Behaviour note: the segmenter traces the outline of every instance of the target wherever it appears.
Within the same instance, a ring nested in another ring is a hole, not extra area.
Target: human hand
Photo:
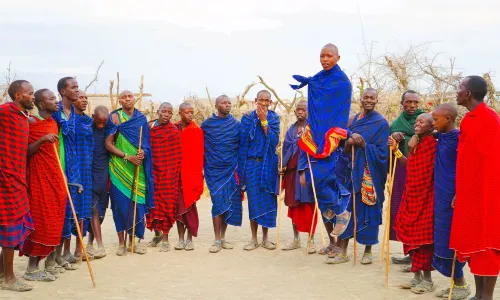
[[[267,109],[265,107],[258,105],[256,111],[257,115],[261,122],[267,120]]]
[[[390,136],[389,135],[388,144],[389,148],[394,152],[398,150],[398,143]]]
[[[419,140],[417,136],[412,136],[408,144],[409,152],[411,153],[415,153],[419,142]]]
[[[354,145],[364,148],[365,148],[365,142],[363,138],[360,134],[354,133],[351,137],[351,138],[353,141]]]
[[[143,150],[139,150],[136,156],[136,157],[142,161],[144,158],[144,152]]]
[[[396,132],[391,135],[391,137],[398,143],[399,143],[405,139],[405,134],[400,132]]]
[[[51,133],[48,134],[42,137],[42,143],[53,143],[57,142],[59,138],[58,135]]]
[[[127,159],[136,166],[140,166],[142,164],[143,158],[141,158],[137,155],[135,156],[131,156]]]
[[[279,175],[283,176],[284,175],[286,171],[286,167],[282,167],[284,168],[279,169]]]
[[[307,185],[305,174],[305,172],[301,172],[299,176],[299,181],[301,185],[301,186],[306,187]]]
[[[454,208],[455,206],[455,204],[456,196],[454,196],[451,203],[451,207]]]

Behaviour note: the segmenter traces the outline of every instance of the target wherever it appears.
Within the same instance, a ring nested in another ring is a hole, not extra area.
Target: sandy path
[[[384,265],[378,262],[379,247],[374,247],[373,252],[377,259],[375,263],[369,266],[353,266],[352,262],[335,266],[324,264],[324,257],[316,254],[307,256],[300,250],[289,252],[279,250],[271,251],[261,248],[251,252],[247,252],[241,249],[249,237],[248,215],[245,202],[244,224],[241,228],[229,227],[227,235],[228,240],[235,245],[235,250],[224,250],[217,254],[210,254],[208,250],[213,241],[213,232],[210,213],[211,205],[209,199],[203,199],[198,203],[201,222],[199,237],[195,239],[195,251],[172,251],[163,254],[151,247],[145,256],[133,255],[118,258],[115,254],[117,242],[110,210],[103,225],[103,234],[108,253],[106,258],[92,262],[98,288],[93,290],[86,265],[81,265],[77,271],[65,272],[55,283],[35,283],[35,289],[31,292],[20,294],[4,291],[0,291],[0,299],[145,299],[255,299],[423,299],[437,299],[431,294],[421,296],[398,288],[398,284],[411,278],[411,274],[399,272],[399,266],[391,265],[389,289],[384,286]],[[281,246],[293,237],[290,221],[286,216],[286,208],[283,208],[282,215]],[[16,258],[15,267],[18,275],[22,275],[27,262],[27,258]],[[448,285],[448,280],[436,272],[432,272],[439,289]],[[401,252],[402,248],[399,243],[392,243],[391,248],[394,253]],[[177,243],[177,233],[175,229],[171,232],[171,244]],[[150,231],[146,235],[146,241],[150,240],[153,235]],[[271,238],[275,239],[276,230],[271,230]],[[472,282],[472,278],[467,269],[467,279]],[[360,255],[363,249],[360,245],[357,251]],[[316,243],[322,244],[319,238]],[[352,255],[352,242],[350,252]]]

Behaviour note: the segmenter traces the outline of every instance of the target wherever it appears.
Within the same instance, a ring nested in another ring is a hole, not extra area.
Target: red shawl
[[[192,204],[199,200],[204,190],[203,175],[204,151],[204,138],[202,130],[196,123],[192,122],[183,131],[181,128],[180,122],[175,124],[181,131],[182,154],[181,175],[181,181],[185,206],[187,208],[191,207]]]
[[[433,181],[434,161],[437,144],[436,140],[431,136],[422,138],[417,148],[416,153],[410,154],[407,163],[407,178],[399,210],[396,219],[394,227],[396,231],[397,239],[406,245],[412,246],[410,249],[416,248],[422,245],[433,244],[434,192],[434,179]]]
[[[29,210],[29,202],[27,193],[26,174],[26,168],[29,126],[27,117],[16,107],[14,103],[7,103],[0,106],[0,225],[7,225],[18,220],[26,214]]]
[[[180,133],[176,126],[170,123],[152,127],[150,131],[150,140],[152,151],[153,173],[155,190],[154,191],[155,206],[147,216],[147,227],[151,230],[162,230],[166,235],[175,223],[177,216],[176,211],[179,189],[179,176],[181,165],[181,144]]]
[[[500,117],[483,103],[482,103],[464,117],[461,123],[458,149],[456,179],[456,196],[450,241],[450,248],[455,249],[461,262],[472,253],[483,251],[487,249],[500,249],[500,233],[497,228],[500,217],[500,195],[498,187],[500,183],[500,160],[498,156],[500,152]]]
[[[30,245],[29,256],[46,256],[51,252],[50,249],[60,244],[60,240],[64,222],[66,207],[66,192],[63,178],[60,172],[58,159],[51,143],[43,143],[36,153],[29,159],[28,166],[28,178],[27,176],[30,210],[35,229],[37,229],[27,238],[32,242],[39,245]],[[58,135],[58,127],[56,121],[51,118],[46,120],[39,120],[35,118],[36,122],[29,124],[29,144],[33,143],[50,133]]]

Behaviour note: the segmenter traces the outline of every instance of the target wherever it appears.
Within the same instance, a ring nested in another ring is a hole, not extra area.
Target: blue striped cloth
[[[240,189],[236,177],[236,172],[238,160],[239,137],[240,123],[231,115],[224,118],[219,117],[214,114],[211,118],[206,119],[201,125],[204,135],[204,145],[205,149],[204,162],[204,172],[205,180],[210,191],[212,203],[212,219],[220,215],[224,215],[224,221],[228,224],[235,226],[241,226],[242,218],[242,207]]]
[[[242,118],[240,132],[240,145],[238,163],[238,172],[240,176],[241,185],[246,188],[249,210],[249,218],[264,227],[269,228],[276,226],[277,205],[277,198],[278,158],[276,150],[279,141],[280,123],[279,117],[274,111],[268,111],[267,119],[268,123],[268,134],[266,136],[255,111],[245,114]]]

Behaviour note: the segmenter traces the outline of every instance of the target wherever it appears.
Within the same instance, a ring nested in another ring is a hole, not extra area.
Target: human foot
[[[4,281],[1,287],[2,290],[6,290],[18,292],[24,292],[29,291],[33,289],[33,286],[24,282],[15,279],[7,283],[5,282]]]
[[[96,250],[93,245],[94,244],[88,244],[86,247],[87,254],[90,255],[95,256]]]
[[[222,240],[222,244],[221,245],[223,249],[230,250],[234,248],[232,244],[224,240]]]
[[[32,272],[30,272],[26,271],[23,277],[25,280],[32,281],[48,282],[52,282],[56,280],[56,277],[48,272],[38,269]]]
[[[194,249],[194,245],[192,241],[190,240],[189,239],[186,243],[184,250],[189,251],[195,250]]]
[[[221,251],[222,249],[222,245],[221,241],[215,241],[214,243],[209,250],[210,253],[217,253]]]
[[[158,236],[155,235],[152,240],[148,243],[148,247],[157,247],[162,241],[162,235]]]
[[[373,260],[373,256],[372,253],[364,253],[362,258],[361,260],[361,264],[365,265],[372,264]]]
[[[411,258],[408,254],[408,256],[395,256],[391,257],[391,259],[393,264],[411,264]]]
[[[134,245],[134,250],[133,252],[136,254],[142,255],[147,253],[147,247],[140,243],[138,243]],[[133,246],[129,246],[127,250],[128,252],[132,252],[132,247]]]
[[[293,241],[285,246],[285,247],[281,249],[284,251],[289,251],[301,248],[301,242],[297,240],[295,240]]]
[[[422,280],[419,284],[411,288],[411,291],[417,294],[423,294],[428,293],[434,291],[435,287],[435,285],[433,282],[425,281],[427,280]]]
[[[341,214],[337,215],[336,219],[335,226],[330,235],[333,237],[335,237],[339,236],[343,234],[347,228],[347,226],[349,223],[351,217],[351,213],[347,211],[346,211]]]
[[[258,241],[250,241],[249,243],[244,246],[244,250],[249,251],[257,249],[260,245],[256,242]]]
[[[126,250],[124,245],[119,245],[116,253],[117,256],[125,256],[126,254]]]
[[[467,297],[472,293],[468,284],[467,284],[463,286],[460,286],[454,285],[451,299],[454,300],[460,300],[467,299]],[[439,291],[435,294],[438,297],[448,299],[450,288],[447,288],[447,289]]]
[[[314,243],[312,243],[309,248],[308,254],[313,254],[317,252],[316,247]]]
[[[330,258],[330,257],[326,259],[326,263],[329,264],[340,264],[349,262],[350,260],[349,256],[342,254],[338,254],[338,255],[332,258]]]
[[[70,253],[68,253],[64,255],[63,254],[62,259],[65,261],[71,264],[73,264],[77,262],[78,261],[75,256],[74,256]]]
[[[179,240],[178,244],[175,246],[174,247],[175,250],[184,250],[186,246],[185,242],[183,240]]]
[[[421,283],[422,280],[419,280],[415,278],[413,278],[408,282],[407,282],[400,284],[400,287],[403,289],[411,289],[411,288],[416,286]]]
[[[162,241],[159,245],[159,252],[166,252],[170,251],[170,245],[168,241],[164,242]]]
[[[71,263],[62,258],[56,258],[56,263],[62,268],[64,268],[64,270],[68,270],[70,271],[78,269]]]
[[[95,259],[100,259],[106,257],[107,254],[105,249],[104,247],[100,247],[95,251],[94,256]]]
[[[274,250],[276,249],[276,245],[268,240],[262,241],[262,244],[261,244],[263,248],[270,250]]]

